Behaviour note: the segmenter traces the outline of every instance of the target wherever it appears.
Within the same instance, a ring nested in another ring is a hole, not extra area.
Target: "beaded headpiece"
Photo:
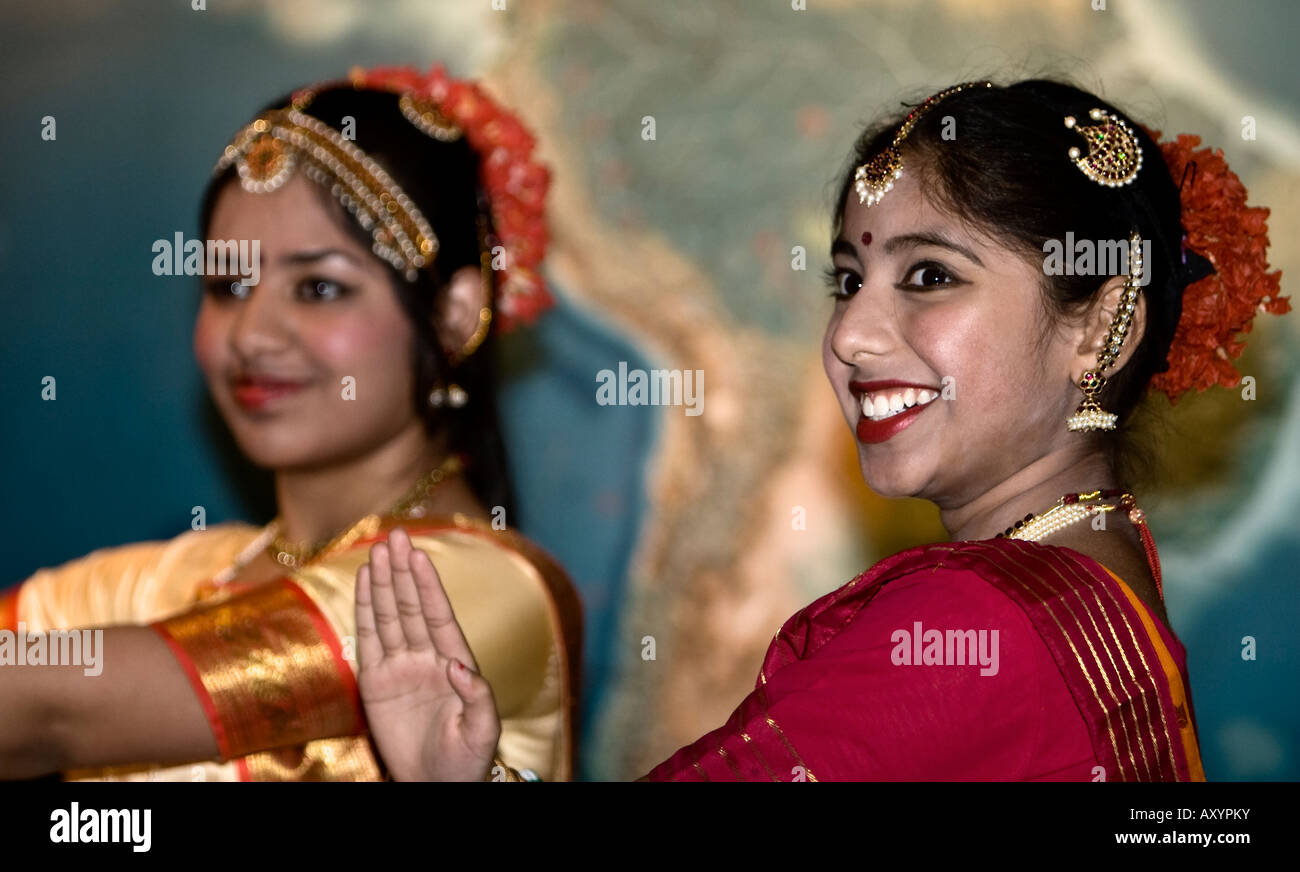
[[[879,202],[885,193],[892,189],[894,181],[901,177],[903,167],[901,147],[907,136],[923,116],[941,101],[958,92],[975,87],[994,87],[991,81],[961,83],[929,97],[911,111],[898,129],[890,145],[855,170],[854,185],[859,197],[859,201],[869,207]]]
[[[545,197],[550,181],[549,171],[531,158],[536,143],[517,118],[472,82],[453,80],[437,65],[426,75],[409,68],[353,69],[345,82],[328,83],[296,91],[289,106],[264,113],[238,132],[216,164],[214,175],[234,166],[244,189],[258,194],[280,188],[298,168],[329,191],[373,237],[372,250],[412,282],[421,269],[433,267],[440,242],[417,205],[375,160],[334,128],[306,113],[316,92],[345,83],[359,89],[398,93],[398,109],[412,125],[433,139],[447,143],[464,137],[479,156],[479,184],[490,211],[491,231],[481,233],[480,252],[486,282],[492,289],[494,307],[480,315],[480,329],[459,357],[472,353],[494,320],[498,334],[506,332],[520,321],[529,322],[555,303],[536,270],[546,249]]]
[[[333,128],[302,112],[311,96],[296,97],[289,107],[264,113],[241,131],[220,157],[213,172],[219,173],[234,165],[244,190],[261,194],[279,189],[290,177],[300,163],[306,176],[328,188],[364,229],[371,232],[374,252],[394,266],[409,281],[415,281],[418,269],[432,263],[438,249],[438,241],[426,218],[381,166]]]

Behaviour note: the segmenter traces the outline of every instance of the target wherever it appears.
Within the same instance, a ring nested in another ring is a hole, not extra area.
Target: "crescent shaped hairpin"
[[[1143,165],[1142,149],[1134,132],[1121,118],[1111,115],[1098,107],[1089,111],[1090,119],[1100,123],[1093,125],[1079,125],[1075,116],[1065,116],[1064,125],[1083,136],[1088,148],[1086,157],[1076,145],[1068,149],[1068,156],[1089,179],[1106,187],[1122,187],[1132,182]]]

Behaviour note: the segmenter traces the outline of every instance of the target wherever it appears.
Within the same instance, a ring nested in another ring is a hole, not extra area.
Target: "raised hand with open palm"
[[[386,542],[373,545],[369,562],[357,570],[356,603],[360,691],[371,734],[392,777],[399,781],[482,781],[488,773],[502,728],[489,683],[481,675],[429,556],[413,546],[404,529],[392,529]]]

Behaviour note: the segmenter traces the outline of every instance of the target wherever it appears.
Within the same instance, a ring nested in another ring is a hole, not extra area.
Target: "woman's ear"
[[[435,310],[435,331],[444,350],[450,357],[455,357],[480,327],[481,310],[490,305],[488,294],[480,269],[475,266],[468,265],[458,269],[452,276],[441,303]]]
[[[1072,370],[1073,381],[1077,383],[1084,371],[1096,368],[1099,354],[1106,342],[1112,322],[1124,295],[1125,279],[1122,275],[1108,280],[1084,318]],[[1129,326],[1118,356],[1104,374],[1108,379],[1122,369],[1131,358],[1145,333],[1146,309],[1146,288],[1139,291]]]

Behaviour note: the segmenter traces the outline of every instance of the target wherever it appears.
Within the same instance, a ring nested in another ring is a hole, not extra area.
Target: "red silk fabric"
[[[1104,567],[1074,550],[1008,539],[923,545],[892,556],[788,619],[770,647],[755,687],[723,726],[677,752],[649,773],[648,780],[1191,780],[1201,776],[1193,735],[1185,742],[1181,731],[1192,730],[1190,707],[1175,704],[1186,697],[1186,663],[1184,647],[1148,612],[1161,638],[1153,641],[1134,605]],[[979,665],[974,644],[963,666],[951,656],[962,644],[922,651],[921,639],[935,639],[929,631],[984,634],[984,653],[998,655]],[[1183,687],[1174,689],[1161,666],[1159,644],[1176,665]]]

